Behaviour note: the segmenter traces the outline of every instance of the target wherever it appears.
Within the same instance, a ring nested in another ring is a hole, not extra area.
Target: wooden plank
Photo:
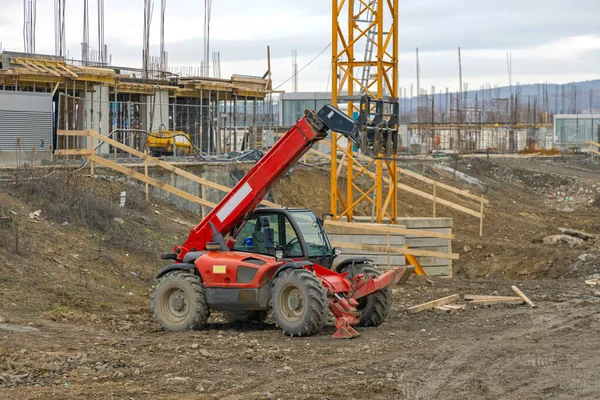
[[[592,286],[595,286],[600,285],[600,280],[596,279],[591,279],[593,280],[585,280],[585,284]]]
[[[89,131],[89,136],[102,141],[127,152],[137,157],[144,159],[169,171],[205,186],[222,191],[227,193],[231,191],[231,188],[206,180],[186,171],[139,151],[123,144],[117,141],[102,135],[92,130]],[[260,203],[273,207],[281,207],[280,205],[264,200]],[[213,202],[210,207],[214,208],[215,206]]]
[[[480,201],[480,197],[473,194],[467,191],[463,190],[457,188],[443,183],[421,175],[409,170],[398,168],[398,172],[402,174],[422,181],[431,184],[435,184],[438,188],[442,188],[449,191],[454,193],[468,198],[473,200]],[[489,200],[484,200],[485,204],[489,204]]]
[[[444,199],[437,197],[437,202],[448,207],[462,212],[473,216],[479,218],[481,214],[478,212]],[[433,196],[430,194],[401,183],[397,184],[398,189],[403,190],[410,193],[427,199],[433,201]],[[311,148],[310,152],[311,151],[327,159],[331,160],[331,156],[327,154]],[[369,171],[362,172],[377,181],[377,178],[375,174]],[[384,181],[389,184],[391,183],[390,178],[384,177]],[[344,161],[343,165],[347,165],[348,161]],[[355,158],[348,156],[352,161]]]
[[[453,309],[448,307],[444,305],[442,306],[433,307],[433,310],[444,313],[449,313],[453,311]]]
[[[595,150],[590,148],[590,149],[587,150],[597,155],[600,155],[600,151]]]
[[[57,130],[57,136],[88,136],[88,130]]]
[[[501,298],[491,299],[493,298],[487,299],[474,300],[470,302],[468,303],[470,304],[488,305],[499,304],[523,304],[524,302],[522,298],[518,297],[513,297],[515,298]]]
[[[460,294],[455,294],[450,296],[449,296],[421,304],[408,308],[407,311],[409,313],[415,313],[419,312],[436,307],[437,307],[456,301],[460,299]]]
[[[473,194],[469,192],[435,180],[424,176],[417,173],[413,171],[401,168],[398,168],[398,172],[402,174],[413,178],[429,184],[436,185],[437,187],[445,189],[459,195],[469,198],[478,202],[480,201],[480,197]],[[373,159],[371,157],[364,155],[364,159],[367,161],[371,161]],[[331,143],[326,141],[322,141],[321,143],[331,147]],[[488,200],[484,200],[486,205],[490,202]],[[339,170],[338,173],[339,176]]]
[[[72,155],[77,155],[88,156],[93,154],[94,152],[93,150],[89,149],[85,148],[87,149],[63,149],[55,150],[55,155],[61,156]]]
[[[361,244],[338,242],[333,242],[332,240],[331,245],[334,247],[338,247],[350,249],[373,251],[377,252],[386,253],[388,252],[398,254],[411,254],[415,256],[420,256],[442,258],[459,259],[459,253],[445,253],[432,251],[412,249],[396,248],[389,248],[385,246],[365,245]]]
[[[79,76],[63,65],[61,64],[56,64],[57,67],[65,71],[69,74],[74,78],[78,78]]]
[[[340,227],[346,229],[358,231],[364,233],[364,231],[381,232],[395,234],[427,237],[431,237],[447,239],[453,239],[455,234],[449,234],[426,231],[401,228],[390,225],[373,224],[363,223],[355,223],[338,221],[328,220],[324,220],[325,226]]]
[[[517,298],[518,297],[512,296],[502,296],[482,295],[464,295],[463,298],[465,301],[476,300],[497,299],[506,299],[513,300]]]
[[[466,304],[447,304],[442,307],[444,307],[459,311],[465,310],[466,306]]]
[[[414,248],[439,247],[448,247],[449,240],[437,238],[415,238],[405,237],[405,242],[409,247]]]
[[[145,175],[101,157],[94,155],[90,155],[88,158],[92,161],[120,172],[126,175],[150,184],[166,191],[187,200],[201,205],[205,205],[209,207],[216,207],[216,204],[212,203],[167,184],[150,177],[146,177]]]
[[[513,291],[529,305],[533,308],[536,308],[536,306],[520,289],[516,286],[515,285],[511,286],[511,288]]]
[[[600,143],[595,142],[595,141],[590,140],[586,142],[584,143],[586,143],[600,148]]]

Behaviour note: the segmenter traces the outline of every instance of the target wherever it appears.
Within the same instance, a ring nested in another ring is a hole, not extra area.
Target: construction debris
[[[449,296],[435,300],[415,306],[408,308],[407,311],[409,313],[417,313],[425,310],[430,309],[441,306],[456,301],[460,299],[460,294],[455,294],[450,296]]]
[[[575,230],[567,228],[559,228],[559,231],[563,234],[578,238],[584,240],[588,241],[586,240],[594,239],[596,236],[592,234],[585,232],[577,230]]]
[[[583,240],[579,238],[564,234],[558,235],[551,235],[543,238],[543,244],[556,244],[561,242],[573,247],[583,244]]]
[[[600,279],[592,279],[590,280],[585,280],[585,284],[593,287],[598,286],[600,286]]]
[[[464,304],[450,304],[460,299],[460,295],[456,294],[411,307],[407,309],[407,313],[415,313],[430,309],[439,312],[444,312],[448,313],[453,311],[458,312],[465,310],[466,304],[479,305],[510,304],[521,304],[526,303],[535,308],[537,307],[518,287],[513,285],[511,288],[518,296],[499,296],[477,295],[464,295],[462,299],[468,303]],[[593,281],[585,281],[587,283]]]

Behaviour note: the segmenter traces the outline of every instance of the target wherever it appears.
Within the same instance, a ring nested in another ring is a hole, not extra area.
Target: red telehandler
[[[259,204],[272,185],[317,142],[325,138],[329,129],[342,134],[356,143],[367,143],[363,135],[379,137],[378,142],[390,143],[386,136],[398,128],[395,121],[374,127],[366,123],[364,111],[356,122],[332,106],[324,106],[319,112],[307,111],[222,200],[192,231],[184,244],[175,247],[174,252],[162,254],[160,258],[176,262],[161,270],[156,277],[158,281],[152,295],[153,316],[164,330],[187,330],[198,329],[205,325],[211,310],[220,310],[229,321],[262,321],[270,309],[278,326],[289,336],[309,336],[320,330],[328,320],[328,309],[335,315],[336,323],[335,338],[351,338],[359,335],[354,326],[377,326],[385,320],[390,300],[388,285],[406,280],[412,272],[412,267],[395,267],[381,274],[366,256],[341,261],[332,271],[333,260],[340,252],[331,246],[321,220],[310,209],[262,208]]]

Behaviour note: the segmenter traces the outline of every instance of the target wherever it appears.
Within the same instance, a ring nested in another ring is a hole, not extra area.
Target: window
[[[273,249],[267,249],[264,245],[264,232],[267,227],[262,227],[258,218],[248,220],[237,237],[233,250],[257,253],[258,254],[273,255]],[[279,229],[278,218],[277,214],[267,215],[270,225],[268,228],[274,229],[274,237],[275,247],[279,246],[278,245]]]
[[[296,221],[304,237],[309,257],[320,257],[330,255],[331,251],[330,245],[314,213],[310,211],[290,211]]]

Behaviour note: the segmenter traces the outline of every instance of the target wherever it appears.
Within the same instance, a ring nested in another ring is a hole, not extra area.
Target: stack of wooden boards
[[[518,296],[497,296],[475,295],[463,295],[462,300],[465,302],[461,304],[450,304],[460,301],[462,296],[456,294],[438,299],[411,307],[407,309],[407,313],[416,313],[427,310],[431,310],[441,312],[459,312],[465,310],[467,304],[476,305],[510,304],[521,304],[526,303],[535,309],[536,305],[516,286],[511,286],[511,288]]]

